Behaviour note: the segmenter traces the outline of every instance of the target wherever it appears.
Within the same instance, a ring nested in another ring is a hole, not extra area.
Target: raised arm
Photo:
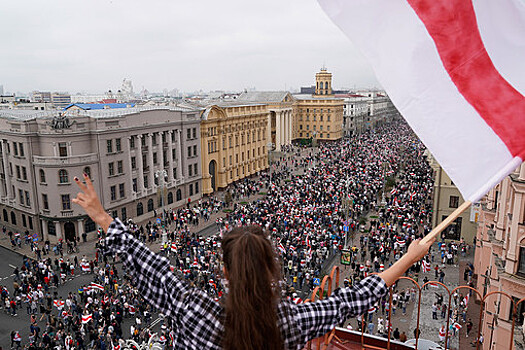
[[[108,252],[120,254],[125,267],[133,279],[133,283],[139,290],[145,299],[165,314],[175,318],[184,306],[183,300],[189,289],[186,284],[181,281],[170,271],[169,260],[156,254],[129,233],[125,225],[118,219],[114,219],[106,213],[88,176],[84,174],[85,184],[75,177],[75,181],[82,191],[72,201],[81,206],[91,218],[95,222],[103,228],[107,234],[105,241]]]

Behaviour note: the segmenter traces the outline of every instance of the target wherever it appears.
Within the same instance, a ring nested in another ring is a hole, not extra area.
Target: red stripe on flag
[[[471,0],[440,1],[430,0],[407,0],[423,23],[434,42],[444,67],[462,96],[467,100],[483,119],[502,140],[513,156],[525,157],[525,111],[525,97],[503,78],[494,65],[486,50],[480,34],[474,9]]]

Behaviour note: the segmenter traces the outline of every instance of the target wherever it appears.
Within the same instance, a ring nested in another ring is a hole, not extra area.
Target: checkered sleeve
[[[105,247],[104,254],[118,253],[121,258],[126,269],[132,277],[133,284],[137,287],[144,299],[165,314],[175,318],[182,307],[184,297],[189,292],[189,287],[173,274],[170,269],[169,260],[156,254],[129,233],[125,225],[116,217],[109,227],[105,241]]]
[[[335,327],[344,323],[348,318],[358,316],[364,313],[387,293],[388,289],[384,281],[377,275],[373,275],[366,278],[351,288],[342,288],[337,290],[329,297],[320,301],[302,304],[298,305],[298,312],[295,316],[303,333],[303,338],[304,342],[314,339],[327,333]]]

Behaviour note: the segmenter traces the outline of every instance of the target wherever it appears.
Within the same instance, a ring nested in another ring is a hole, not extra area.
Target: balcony
[[[98,154],[94,153],[89,154],[79,155],[74,156],[62,157],[33,156],[33,164],[40,166],[58,166],[67,165],[72,166],[79,165],[90,164],[94,163],[98,161]]]

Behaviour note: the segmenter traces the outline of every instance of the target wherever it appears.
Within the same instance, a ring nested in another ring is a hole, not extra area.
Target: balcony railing
[[[477,350],[484,349],[492,349],[488,341],[484,344],[479,342],[483,322],[485,317],[493,317],[494,313],[486,310],[487,305],[494,303],[502,298],[508,298],[512,307],[508,322],[512,324],[510,336],[508,340],[508,350],[514,349],[515,332],[518,327],[516,321],[521,304],[525,302],[525,298],[515,301],[508,293],[501,291],[494,291],[483,295],[475,289],[465,285],[450,289],[442,283],[437,281],[429,281],[420,285],[413,279],[409,277],[400,277],[393,286],[403,281],[408,282],[419,291],[417,299],[417,324],[415,334],[415,342],[408,343],[401,343],[392,339],[391,335],[393,326],[391,320],[392,312],[387,312],[387,337],[379,337],[365,333],[366,314],[358,317],[361,327],[361,332],[351,331],[341,328],[335,328],[330,332],[321,337],[308,342],[305,350],[318,349],[414,349],[418,349],[418,341],[421,337],[420,320],[421,315],[422,291],[427,290],[429,286],[438,288],[442,286],[448,295],[447,318],[445,331],[442,349],[450,349],[449,339],[452,335],[450,322],[451,320],[453,295],[461,290],[466,291],[465,296],[469,295],[471,305],[479,303],[479,318],[477,336],[473,338],[472,347]],[[324,277],[320,285],[313,290],[310,298],[304,302],[310,302],[330,296],[333,290],[339,287],[339,277],[340,271],[338,266],[334,266],[330,274]],[[389,287],[389,297],[388,310],[392,310],[393,304],[393,287]],[[446,295],[443,302],[446,303]]]
[[[94,153],[89,154],[79,155],[72,156],[62,157],[33,156],[33,163],[40,166],[44,165],[79,165],[91,163],[94,163],[98,161],[98,154]]]

